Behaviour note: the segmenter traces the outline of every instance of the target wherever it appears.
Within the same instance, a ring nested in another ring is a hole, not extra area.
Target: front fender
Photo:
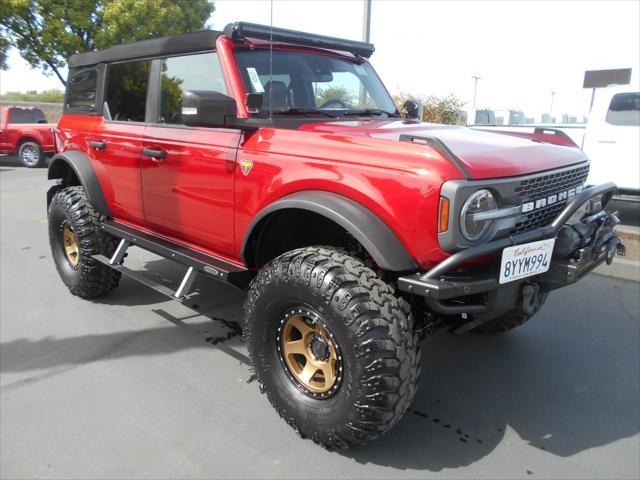
[[[340,195],[331,192],[314,190],[293,193],[274,202],[259,212],[251,222],[244,237],[241,251],[245,264],[249,255],[247,249],[255,229],[261,221],[270,214],[280,210],[289,209],[298,209],[310,211],[321,215],[333,221],[342,227],[356,239],[372,257],[378,266],[385,270],[394,271],[406,271],[416,269],[417,265],[398,238],[390,228],[368,209],[360,204]]]

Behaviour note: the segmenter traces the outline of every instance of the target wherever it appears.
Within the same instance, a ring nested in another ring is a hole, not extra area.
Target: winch
[[[577,223],[564,225],[558,232],[554,250],[554,256],[564,259],[575,258],[586,261],[585,255],[596,257],[607,251],[606,264],[611,264],[616,253],[624,257],[625,249],[614,228],[620,221],[616,212],[610,213],[602,210],[588,216]]]

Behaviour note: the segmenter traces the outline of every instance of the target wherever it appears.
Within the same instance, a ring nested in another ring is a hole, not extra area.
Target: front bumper
[[[466,249],[452,255],[428,271],[398,278],[398,289],[404,292],[424,297],[426,304],[433,312],[443,315],[473,314],[478,315],[498,315],[522,297],[522,284],[535,284],[546,292],[574,283],[605,261],[610,262],[617,249],[624,249],[613,227],[618,222],[614,215],[607,214],[603,209],[616,191],[615,183],[607,183],[586,189],[573,198],[550,225]],[[494,255],[505,248],[550,238],[556,238],[554,256],[549,270],[545,273],[502,285],[498,281],[500,260],[481,267],[461,269],[462,265],[478,258]],[[564,225],[588,202],[601,207],[595,212],[591,211],[586,218],[571,227]]]

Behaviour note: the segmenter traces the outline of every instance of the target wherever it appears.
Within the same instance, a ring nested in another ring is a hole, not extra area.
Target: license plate
[[[499,283],[502,284],[543,273],[549,270],[555,239],[548,239],[510,247],[504,249],[502,255]]]

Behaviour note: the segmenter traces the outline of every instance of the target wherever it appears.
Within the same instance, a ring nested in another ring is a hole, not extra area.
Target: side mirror
[[[258,113],[263,104],[263,93],[246,93],[245,104],[248,109],[250,113]]]
[[[402,113],[406,119],[411,120],[418,121],[418,122],[422,121],[423,106],[419,103],[411,99],[404,102],[402,109]]]
[[[225,126],[228,117],[235,117],[237,113],[236,101],[231,97],[216,91],[192,90],[183,91],[181,115],[183,123],[188,126],[200,126],[221,127]]]

